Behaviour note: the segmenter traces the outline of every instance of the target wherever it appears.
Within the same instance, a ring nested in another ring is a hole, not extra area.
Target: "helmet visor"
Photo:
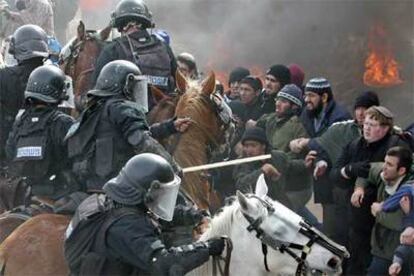
[[[126,87],[128,91],[128,95],[132,101],[138,104],[142,109],[144,113],[148,113],[148,82],[146,77],[141,75],[137,76],[133,74],[129,74],[127,77],[127,82]]]
[[[154,214],[160,218],[166,221],[170,221],[173,219],[174,211],[181,181],[181,180],[177,175],[171,182],[167,183],[162,183],[155,181],[152,183],[150,188],[148,191],[148,197],[149,199],[146,203],[147,208]]]

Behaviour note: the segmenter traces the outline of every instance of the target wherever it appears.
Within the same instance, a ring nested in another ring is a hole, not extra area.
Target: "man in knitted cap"
[[[250,75],[250,71],[247,69],[243,67],[237,67],[231,71],[229,77],[228,85],[230,89],[225,93],[227,97],[225,97],[227,102],[237,99],[239,99],[239,91],[240,81],[245,77],[249,75]]]
[[[327,79],[323,78],[313,78],[305,85],[305,100],[306,108],[301,117],[305,127],[310,137],[315,137],[319,136],[331,125],[335,122],[351,119],[351,117],[347,110],[342,106],[335,102],[331,88],[331,86]]]
[[[282,89],[284,85],[291,83],[291,77],[289,69],[286,66],[279,64],[272,66],[267,70],[265,80],[264,88],[261,95],[262,101],[262,109],[264,114],[266,114],[274,112],[274,101],[277,93]]]
[[[275,99],[275,108],[273,113],[263,115],[257,122],[256,126],[263,128],[265,130],[267,139],[273,149],[286,153],[286,157],[288,161],[302,160],[305,156],[307,152],[297,153],[290,152],[289,143],[291,140],[303,137],[308,137],[307,133],[298,115],[302,108],[302,92],[300,88],[293,84],[287,84],[279,91]],[[294,162],[290,162],[289,169],[285,175],[287,184],[285,188],[287,195],[291,202],[294,211],[300,210],[307,202],[310,198],[312,193],[311,186],[312,181],[311,176],[308,171],[303,162],[299,162],[299,166],[296,166]]]
[[[285,173],[288,167],[286,157],[278,154],[278,151],[272,151],[272,159],[268,160],[258,161],[241,164],[234,167],[233,172],[233,178],[235,181],[235,189],[247,193],[252,193],[255,189],[255,184],[260,175],[263,173],[266,179],[272,185],[269,185],[269,195],[272,199],[276,199],[286,206],[291,207],[291,204],[284,191],[284,189],[286,182]],[[241,140],[243,157],[251,157],[263,155],[270,152],[270,148],[264,130],[258,127],[246,128]]]

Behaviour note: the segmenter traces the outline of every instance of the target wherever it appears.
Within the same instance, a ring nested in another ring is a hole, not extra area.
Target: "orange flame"
[[[365,62],[366,71],[364,72],[363,80],[366,85],[376,87],[388,87],[400,84],[403,82],[400,77],[399,71],[400,67],[396,60],[394,58],[389,44],[387,40],[385,29],[381,25],[377,25],[371,29],[369,36],[368,47],[370,52]]]

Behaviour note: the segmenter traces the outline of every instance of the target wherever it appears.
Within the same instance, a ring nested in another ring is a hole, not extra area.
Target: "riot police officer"
[[[78,120],[69,131],[67,136],[69,156],[73,161],[73,171],[77,176],[80,183],[85,183],[88,191],[101,190],[103,184],[116,175],[128,159],[137,153],[146,152],[153,152],[161,155],[176,166],[170,155],[153,137],[158,138],[165,137],[180,130],[184,131],[189,123],[188,119],[173,119],[166,122],[149,127],[145,119],[145,113],[148,109],[147,104],[147,83],[139,68],[131,62],[123,60],[116,60],[105,65],[100,74],[95,88],[87,93],[89,99],[88,106],[83,112]]]
[[[169,45],[153,34],[148,32],[146,28],[151,28],[154,26],[151,13],[143,0],[121,0],[116,7],[114,12],[111,16],[112,27],[117,28],[122,36],[116,39],[104,48],[97,60],[95,68],[95,81],[104,65],[111,61],[119,59],[128,60],[136,64],[148,78],[148,83],[155,86],[165,92],[173,91],[175,87],[174,78],[177,67],[175,57]]]
[[[104,186],[105,195],[93,195],[86,199],[79,207],[66,232],[65,249],[65,256],[72,275],[145,275],[149,274],[158,275],[183,275],[207,261],[210,255],[220,255],[224,248],[224,241],[220,238],[216,238],[203,242],[197,242],[187,245],[167,249],[160,237],[160,229],[158,225],[158,219],[170,221],[174,218],[174,209],[181,180],[173,171],[169,163],[159,155],[145,153],[133,157],[127,163],[116,178],[110,180]]]
[[[32,71],[43,64],[43,59],[48,56],[47,36],[43,29],[35,25],[24,25],[16,30],[12,37],[9,51],[14,57],[18,61],[18,65],[10,67],[6,67],[0,70],[0,157],[1,167],[4,167],[6,159],[4,150],[7,138],[19,109],[22,108],[24,101],[24,93],[29,76]]]
[[[26,108],[22,114],[17,117],[7,142],[6,153],[11,165],[9,171],[13,176],[25,177],[33,195],[56,200],[70,193],[79,189],[71,180],[69,174],[71,167],[68,161],[66,145],[64,139],[67,132],[73,122],[73,118],[58,110],[59,103],[66,99],[66,90],[68,86],[65,74],[58,68],[52,65],[45,65],[35,69],[30,75],[24,95]]]

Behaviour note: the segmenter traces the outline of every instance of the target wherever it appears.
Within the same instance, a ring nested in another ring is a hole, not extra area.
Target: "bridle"
[[[86,41],[95,40],[99,43],[101,43],[95,31],[87,31],[85,35],[84,39],[78,40],[80,39],[75,39],[68,47],[68,53],[63,53],[64,56],[61,56],[60,60],[60,64],[64,64],[64,72],[71,76],[75,76],[76,72],[76,62],[85,45]],[[73,81],[74,87],[77,81],[82,77],[87,74],[92,73],[95,69],[94,65],[90,66],[92,67],[82,70]]]
[[[289,255],[297,262],[296,276],[304,275],[309,270],[308,265],[306,260],[311,251],[314,244],[318,244],[330,251],[342,259],[349,257],[349,253],[345,250],[331,243],[317,230],[302,220],[299,224],[299,233],[305,235],[309,240],[305,245],[293,243],[289,243],[278,240],[265,233],[260,227],[264,220],[262,216],[254,219],[243,212],[244,216],[249,223],[247,229],[249,232],[256,231],[256,236],[262,243],[262,250],[264,257],[264,263],[266,271],[270,272],[267,262],[267,246],[269,246],[273,249]],[[255,195],[248,195],[247,198],[255,198],[265,206],[268,213],[273,213],[275,210],[272,204],[265,200]],[[292,250],[300,250],[298,254]]]
[[[224,110],[212,99],[218,96],[216,91],[209,96],[201,95],[201,100],[205,102],[208,107],[214,112],[218,118],[219,128],[225,130],[230,126],[231,122],[226,122],[220,117],[220,113]],[[213,150],[218,147],[221,136],[217,136],[207,131],[205,127],[201,124],[192,120],[192,126],[197,128],[205,134],[210,142],[207,147],[207,156],[210,156]],[[180,140],[182,134],[177,133],[174,139],[170,145],[167,150],[171,155],[173,155]]]

